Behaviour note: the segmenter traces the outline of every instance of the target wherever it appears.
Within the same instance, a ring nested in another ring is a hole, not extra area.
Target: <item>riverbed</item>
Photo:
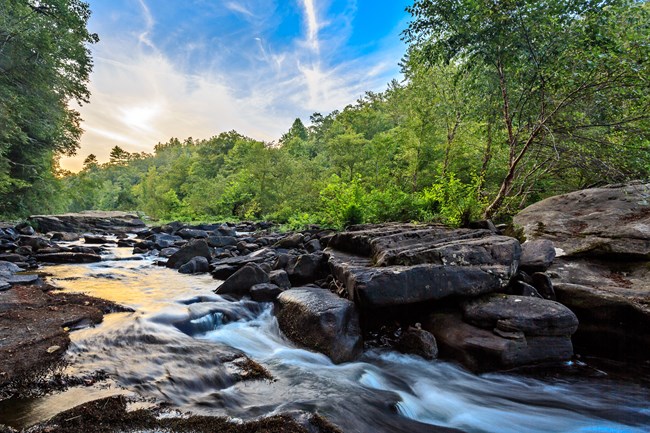
[[[43,420],[76,404],[103,396],[122,393],[184,412],[247,420],[257,417],[297,411],[318,412],[346,432],[430,432],[439,427],[471,432],[650,432],[650,388],[647,381],[607,374],[575,374],[575,365],[567,364],[565,372],[535,376],[512,373],[473,374],[454,364],[439,360],[431,361],[386,350],[368,350],[359,361],[335,365],[324,355],[298,348],[282,336],[274,317],[272,304],[224,298],[213,293],[220,282],[209,275],[187,276],[157,265],[152,257],[132,256],[130,249],[112,248],[102,262],[92,264],[48,266],[40,270],[49,275],[48,281],[64,291],[79,292],[110,300],[133,309],[133,313],[114,313],[106,316],[100,325],[71,332],[72,343],[65,357],[70,363],[67,373],[74,375],[92,374],[101,371],[109,375],[108,381],[31,400],[4,402],[0,407],[0,422],[22,428]],[[268,370],[274,379],[238,381],[232,379],[232,372],[218,360],[232,352],[242,352]]]

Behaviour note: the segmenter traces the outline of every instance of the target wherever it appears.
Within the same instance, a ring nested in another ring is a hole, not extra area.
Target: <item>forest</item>
[[[153,219],[195,221],[220,220],[271,220],[296,228],[314,223],[339,228],[351,224],[390,221],[438,221],[457,226],[485,217],[504,222],[521,208],[546,197],[591,186],[650,177],[650,3],[630,0],[521,0],[517,1],[459,0],[450,1],[416,0],[407,10],[412,18],[401,35],[409,48],[400,61],[404,81],[391,81],[383,92],[367,92],[354,103],[328,114],[314,113],[307,122],[297,118],[275,142],[261,142],[231,130],[206,138],[172,138],[153,147],[153,153],[132,153],[117,146],[112,149],[109,163],[99,163],[95,155],[88,155],[80,173],[59,169],[58,158],[78,151],[81,128],[80,114],[70,107],[72,101],[87,102],[92,61],[89,45],[99,40],[85,28],[91,10],[80,0],[0,0],[0,151],[0,215],[5,219],[19,219],[34,213],[50,213],[91,209],[140,211]]]

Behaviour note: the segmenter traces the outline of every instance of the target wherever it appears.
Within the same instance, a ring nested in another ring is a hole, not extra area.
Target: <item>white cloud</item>
[[[228,9],[234,12],[236,12],[249,17],[253,17],[254,15],[250,10],[240,3],[234,2],[227,2],[225,5]]]
[[[233,129],[257,139],[269,141],[276,140],[287,130],[296,117],[306,118],[315,111],[327,113],[353,102],[367,90],[380,90],[395,74],[395,65],[401,52],[376,54],[329,66],[320,58],[327,53],[314,52],[314,46],[297,40],[286,46],[276,46],[260,33],[251,32],[249,38],[238,39],[230,44],[229,49],[235,51],[242,60],[239,66],[230,65],[222,58],[214,58],[203,70],[188,68],[188,57],[174,58],[157,48],[150,38],[155,22],[144,0],[140,0],[144,35],[120,33],[120,37],[103,36],[102,41],[93,48],[95,64],[90,83],[91,103],[79,108],[84,120],[82,126],[85,130],[79,155],[61,162],[66,169],[78,170],[88,153],[94,153],[100,161],[107,161],[111,147],[118,145],[131,152],[152,152],[155,144],[176,137],[183,139],[187,137],[204,138]],[[324,21],[318,22],[314,0],[304,0],[307,41],[319,44],[319,31],[326,25]],[[204,55],[206,47],[193,41],[188,48]],[[328,52],[340,49],[342,45],[331,45],[328,39],[326,48]]]

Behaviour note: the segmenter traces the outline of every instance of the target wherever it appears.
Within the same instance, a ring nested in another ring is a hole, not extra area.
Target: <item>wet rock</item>
[[[206,231],[202,230],[195,229],[189,228],[184,228],[180,230],[176,233],[176,234],[182,238],[187,240],[197,238],[206,238],[208,237],[208,233]]]
[[[549,271],[558,301],[570,308],[580,320],[580,326],[573,339],[582,351],[616,359],[628,360],[633,358],[650,359],[650,267],[647,262],[615,262],[607,260],[567,260],[557,259]]]
[[[300,233],[293,233],[283,238],[276,242],[275,247],[278,248],[285,248],[287,249],[299,247],[303,241],[303,235]]]
[[[520,268],[525,271],[530,273],[546,271],[551,265],[556,255],[554,245],[550,240],[544,239],[528,241],[522,244],[522,251],[520,263]]]
[[[76,233],[66,232],[52,232],[50,238],[53,241],[60,241],[71,242],[76,241],[80,239],[80,234]]]
[[[437,358],[438,354],[438,350],[435,338],[430,332],[416,327],[410,327],[399,337],[395,348],[402,353],[416,355],[428,360]]]
[[[188,262],[195,257],[204,257],[209,261],[211,258],[211,252],[205,239],[192,239],[169,258],[166,264],[167,267],[177,269],[184,264]]]
[[[275,284],[283,289],[287,289],[291,288],[291,285],[288,274],[284,270],[280,269],[278,270],[274,270],[270,271],[269,275],[271,283]]]
[[[236,237],[230,236],[210,236],[207,238],[208,244],[212,247],[220,247],[233,246],[237,245],[238,241]]]
[[[0,254],[0,261],[5,261],[14,263],[25,262],[27,261],[27,257],[17,254]]]
[[[99,254],[78,252],[61,252],[57,253],[36,254],[35,257],[38,261],[42,262],[53,263],[90,263],[97,262],[101,261],[101,257]]]
[[[209,271],[209,264],[208,260],[204,257],[198,256],[199,257],[194,257],[188,262],[184,264],[179,267],[179,273],[189,274],[204,273]]]
[[[505,332],[498,329],[494,331],[477,327],[463,321],[459,313],[434,313],[428,319],[422,326],[434,334],[439,348],[439,357],[456,360],[472,371],[481,372],[506,369],[529,364],[547,361],[557,361],[570,359],[573,354],[573,347],[569,336],[527,336],[522,332]]]
[[[72,213],[56,215],[35,215],[29,217],[29,222],[37,228],[41,233],[52,232],[74,232],[79,233],[88,232],[127,233],[147,228],[137,215],[125,212],[115,211],[85,211],[80,213]]]
[[[88,234],[84,234],[83,239],[84,237],[84,242],[87,244],[100,244],[113,243],[117,243],[113,240],[109,240],[107,237],[103,236]]]
[[[179,236],[172,235],[165,233],[158,233],[148,236],[145,240],[151,243],[151,247],[160,250],[174,246],[175,242],[183,239]]]
[[[248,263],[225,280],[214,292],[221,295],[227,294],[239,296],[247,295],[252,287],[257,284],[268,283],[270,282],[268,274],[261,269],[256,263]]]
[[[301,255],[294,259],[287,267],[286,271],[290,280],[292,285],[297,286],[313,282],[323,277],[326,268],[323,254],[315,253],[317,254],[309,254]]]
[[[161,257],[168,258],[172,256],[174,254],[179,251],[179,248],[173,247],[167,247],[169,248],[164,248],[160,250],[159,255]]]
[[[213,233],[217,236],[231,237],[235,237],[237,236],[237,232],[235,228],[231,227],[226,224],[222,224],[213,231]]]
[[[21,235],[18,241],[21,246],[27,246],[31,247],[34,251],[38,251],[46,248],[53,247],[53,244],[48,240],[44,238],[37,236],[31,236]]]
[[[235,273],[241,267],[230,265],[225,264],[221,264],[215,265],[213,264],[211,273],[215,279],[225,280]]]
[[[323,353],[331,358],[334,363],[339,363],[355,360],[362,352],[362,340],[358,314],[353,303],[341,298],[325,289],[306,287],[302,287],[285,291],[278,296],[279,310],[277,315],[280,328],[286,336],[298,345]]]
[[[262,284],[257,284],[251,287],[250,291],[250,295],[252,299],[258,302],[273,302],[283,291],[281,288],[274,284],[270,283],[260,283]]]
[[[334,235],[325,251],[333,275],[345,288],[350,297],[363,308],[370,308],[399,305],[436,300],[451,296],[473,296],[505,289],[518,270],[520,246],[516,239],[503,236],[497,236],[488,230],[450,229],[439,226],[419,226],[400,224],[382,226],[362,226],[361,230],[344,232]]]
[[[24,235],[31,236],[35,234],[35,231],[33,227],[27,223],[21,223],[16,226],[15,229],[18,233]]]
[[[462,304],[463,317],[466,322],[484,329],[492,329],[497,328],[504,331],[517,331],[522,332],[526,335],[541,336],[570,336],[577,330],[578,320],[573,312],[560,303],[529,296],[519,296],[499,294],[491,294],[469,301]]]

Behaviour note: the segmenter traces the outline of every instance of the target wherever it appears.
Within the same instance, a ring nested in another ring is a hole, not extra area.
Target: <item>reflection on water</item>
[[[505,374],[473,375],[452,364],[382,351],[370,351],[358,362],[334,365],[326,356],[296,348],[280,334],[270,303],[262,305],[249,301],[229,301],[211,292],[219,284],[209,276],[188,276],[154,265],[150,260],[126,261],[130,250],[115,249],[116,259],[88,265],[51,266],[44,270],[54,276],[50,280],[65,290],[80,291],[131,307],[136,312],[110,314],[101,325],[71,333],[73,343],[67,354],[73,362],[72,373],[87,373],[99,370],[107,371],[115,382],[129,391],[170,403],[173,407],[202,414],[225,415],[242,419],[294,410],[318,411],[348,432],[384,431],[397,432],[429,432],[446,427],[472,432],[645,432],[650,430],[650,391],[643,386],[603,379],[572,378],[540,380]],[[274,377],[274,381],[237,382],[230,362],[242,353],[266,367]],[[40,419],[44,415],[36,409],[28,409],[19,424]],[[56,409],[57,405],[55,396],[40,402]]]

